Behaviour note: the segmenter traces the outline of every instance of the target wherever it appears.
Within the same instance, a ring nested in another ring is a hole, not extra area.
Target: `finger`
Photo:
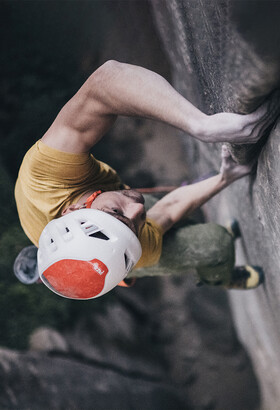
[[[270,118],[266,119],[267,120],[263,121],[255,126],[252,132],[252,137],[256,142],[264,135],[268,128],[272,126],[275,122],[279,116],[279,113],[277,113],[277,116],[271,115]]]
[[[279,101],[270,102],[268,106],[268,111],[266,115],[264,117],[261,122],[265,124],[267,123],[269,126],[271,122],[272,122],[279,116],[280,112],[280,101],[278,100]]]
[[[221,150],[221,155],[222,159],[225,159],[231,157],[230,151],[229,151],[228,147],[224,144],[223,143]]]
[[[278,115],[279,112],[280,114],[280,90],[278,89],[271,94],[270,95],[266,101],[254,112],[250,114],[252,123],[259,120],[264,121]]]
[[[269,127],[276,121],[280,114],[280,105],[278,101],[277,100],[277,104],[273,103],[270,100],[267,111],[265,116],[263,116],[262,120],[256,123],[254,127],[253,127],[249,138],[251,143],[256,143],[264,134]]]

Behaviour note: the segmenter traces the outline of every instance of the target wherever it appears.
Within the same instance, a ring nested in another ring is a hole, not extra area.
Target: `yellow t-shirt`
[[[97,160],[90,153],[75,154],[58,151],[46,145],[39,139],[26,154],[21,165],[15,188],[15,197],[21,224],[26,234],[33,243],[38,246],[40,234],[49,221],[60,216],[63,209],[71,204],[75,204],[84,193],[90,190],[99,190],[106,191],[123,189],[123,184],[116,172],[106,164]],[[162,248],[162,230],[153,220],[147,220],[139,236],[143,254],[135,268],[151,266],[157,263],[160,257]]]

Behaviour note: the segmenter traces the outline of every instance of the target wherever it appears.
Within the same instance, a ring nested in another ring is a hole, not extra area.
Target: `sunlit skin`
[[[279,115],[280,109],[279,99],[280,91],[278,90],[273,94],[255,111],[246,115],[225,112],[207,116],[181,95],[161,76],[142,67],[112,61],[108,61],[96,70],[62,109],[51,126],[42,138],[42,142],[50,147],[65,152],[77,154],[89,152],[103,137],[113,125],[119,115],[146,118],[166,123],[203,142],[224,142],[238,144],[255,144]],[[163,197],[147,212],[147,216],[160,226],[163,234],[185,215],[203,204],[234,181],[248,174],[252,165],[239,165],[234,162],[225,146],[222,152],[222,166],[219,174],[199,183],[178,188]],[[132,191],[111,191],[100,194],[92,203],[92,209],[99,209],[111,214],[128,225],[138,235],[145,221],[145,212],[142,196]],[[86,200],[93,192],[85,192],[77,204],[70,205],[62,214],[85,208]]]
[[[219,174],[194,184],[180,187],[166,195],[147,211],[147,216],[157,222],[162,227],[163,233],[168,230],[185,215],[191,213],[233,182],[249,174],[253,164],[245,165],[240,165],[234,162],[227,147],[223,145],[221,154],[222,162]],[[110,191],[102,193],[92,202],[91,209],[95,209],[103,211],[113,216],[125,224],[138,236],[146,220],[146,213],[144,205],[144,197],[138,191],[132,190],[121,190],[119,191]],[[63,215],[76,210],[86,208],[86,199],[94,192],[91,191],[84,194],[76,204],[71,205],[62,212]]]

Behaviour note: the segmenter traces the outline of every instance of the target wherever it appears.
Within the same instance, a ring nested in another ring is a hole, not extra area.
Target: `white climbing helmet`
[[[39,240],[38,261],[38,270],[42,282],[54,292],[63,297],[74,299],[90,299],[103,295],[119,284],[127,275],[141,257],[142,249],[139,241],[135,234],[123,223],[112,216],[102,211],[91,209],[82,209],[70,213],[48,223],[42,232]]]

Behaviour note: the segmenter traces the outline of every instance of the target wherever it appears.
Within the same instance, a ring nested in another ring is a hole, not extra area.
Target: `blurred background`
[[[0,70],[1,94],[0,123],[1,136],[0,143],[0,343],[2,349],[2,359],[8,357],[16,363],[18,380],[16,399],[8,395],[10,371],[2,374],[3,394],[1,405],[9,404],[10,408],[40,408],[87,409],[190,409],[254,409],[258,407],[259,399],[258,385],[247,355],[238,340],[233,325],[226,293],[222,291],[195,288],[194,278],[146,278],[138,280],[133,290],[117,289],[95,301],[76,302],[59,298],[40,285],[24,286],[13,276],[12,268],[15,257],[29,242],[20,227],[13,196],[14,186],[21,161],[29,147],[44,134],[61,108],[74,94],[92,72],[106,60],[113,59],[146,67],[172,81],[169,64],[157,32],[150,3],[144,0],[138,1],[2,1],[0,2],[1,60]],[[126,183],[134,187],[152,187],[156,185],[174,185],[190,180],[190,168],[186,162],[180,134],[168,126],[141,119],[120,118],[114,128],[94,149],[94,156],[114,167]],[[30,379],[39,392],[33,407],[27,407],[35,401],[30,384],[25,382]],[[31,379],[26,364],[31,360],[36,370]],[[11,359],[10,348],[18,354]]]
[[[13,188],[22,159],[29,147],[44,134],[62,107],[74,94],[92,72],[107,59],[113,58],[132,63],[143,65],[168,75],[168,65],[165,61],[154,31],[148,42],[149,30],[153,30],[149,5],[144,1],[130,5],[128,1],[1,1],[1,33],[2,61],[0,69],[1,73],[1,138],[0,142],[1,162],[1,265],[0,272],[3,289],[1,300],[1,325],[0,344],[15,348],[26,348],[29,334],[34,328],[43,323],[58,326],[65,325],[72,316],[72,309],[79,309],[76,304],[58,299],[40,286],[25,287],[18,283],[11,272],[14,258],[22,247],[29,244],[19,225],[13,195]],[[145,153],[144,140],[148,141],[154,125],[140,119],[127,121],[123,119],[119,121],[114,131],[94,149],[94,155],[114,167],[128,184],[137,187],[154,185],[156,180],[144,162]],[[176,178],[168,176],[165,171],[164,183],[167,176],[167,184]],[[141,16],[148,30],[144,33],[141,26]],[[132,22],[129,8],[133,9],[135,21]],[[149,42],[155,42],[154,46],[148,49]],[[140,12],[140,22],[135,18]],[[151,50],[157,50],[156,56]]]

